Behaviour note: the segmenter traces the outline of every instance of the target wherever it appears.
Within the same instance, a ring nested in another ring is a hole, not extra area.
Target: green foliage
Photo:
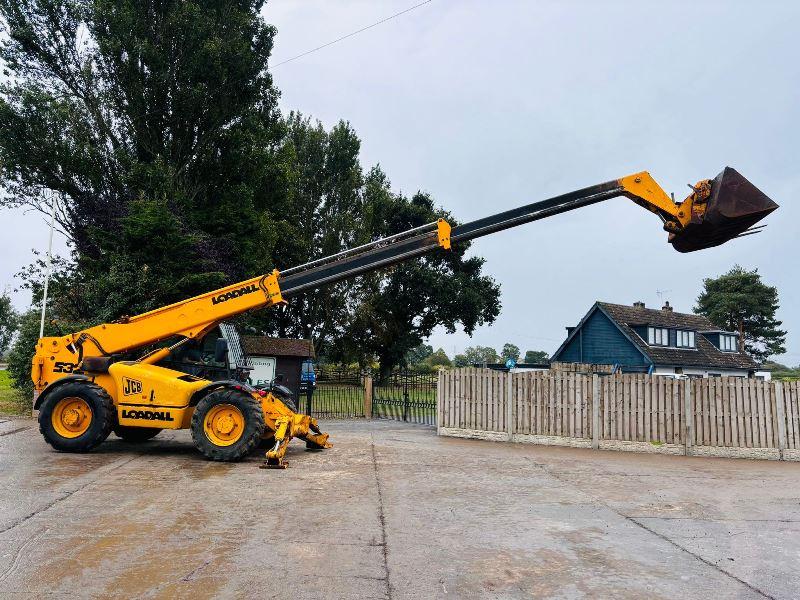
[[[30,415],[32,408],[32,395],[22,390],[12,387],[13,381],[8,371],[0,371],[0,415]]]
[[[452,363],[445,351],[441,347],[434,352],[431,346],[423,344],[426,352],[430,348],[430,354],[428,354],[421,360],[415,363],[408,363],[408,366],[414,370],[423,373],[432,373],[441,368],[451,367]]]
[[[448,215],[422,192],[409,197],[394,192],[379,166],[365,173],[359,158],[361,141],[344,120],[329,130],[296,112],[282,118],[277,108],[278,92],[267,69],[276,30],[261,18],[262,1],[198,0],[152,4],[126,0],[0,0],[0,15],[5,25],[0,51],[8,75],[0,91],[0,183],[5,191],[0,206],[27,207],[49,214],[48,190],[59,198],[58,225],[71,242],[71,256],[55,259],[48,313],[68,331],[67,323],[90,325],[144,312],[279,267],[287,268]],[[479,324],[492,322],[499,312],[499,287],[482,274],[482,258],[465,258],[466,244],[451,252],[442,251],[388,270],[298,295],[286,308],[246,316],[241,323],[280,336],[313,338],[321,358],[366,365],[378,358],[383,374],[399,363],[439,325],[452,332],[459,326],[469,333]],[[41,298],[43,263],[39,258],[19,275],[37,303]],[[14,349],[28,352],[32,346],[27,338]]]
[[[452,333],[459,325],[470,334],[478,324],[492,322],[499,312],[499,289],[492,279],[481,274],[483,259],[463,257],[469,245],[463,244],[451,251],[438,251],[383,271],[295,296],[285,311],[269,311],[252,316],[258,328],[283,336],[314,338],[317,352],[336,362],[357,362],[363,367],[376,358],[380,364],[380,377],[384,377],[440,325]],[[418,193],[410,198],[392,191],[388,178],[378,166],[364,174],[359,159],[360,141],[348,124],[342,121],[329,131],[294,112],[286,121],[287,136],[278,153],[286,186],[280,230],[286,232],[286,241],[276,251],[276,265],[299,264],[445,217],[453,220],[435,206],[430,195]]]
[[[6,293],[0,296],[0,357],[4,356],[15,331],[17,327],[18,316],[11,303],[11,299]]]
[[[31,358],[39,338],[40,318],[40,310],[33,309],[27,311],[20,316],[18,324],[18,334],[8,354],[8,371],[15,386],[21,389],[28,394],[32,394],[33,386],[31,379]],[[62,334],[68,331],[80,329],[82,324],[74,323],[63,323],[57,324],[50,322],[45,322],[44,336],[52,336]]]
[[[507,360],[512,359],[516,362],[518,361],[521,353],[519,347],[511,343],[507,343],[503,346],[500,357],[503,363],[507,361]]]
[[[421,363],[431,356],[434,352],[433,346],[424,343],[410,349],[406,354],[405,359],[406,364],[410,366],[416,365]]]
[[[800,379],[800,365],[793,368],[787,366],[783,364],[771,361],[766,361],[762,364],[762,368],[770,370],[773,379],[794,381]]]
[[[272,151],[283,130],[276,107],[277,92],[266,69],[275,31],[257,15],[264,2],[194,1],[149,5],[130,0],[34,0],[23,2],[0,0],[6,35],[0,53],[9,75],[0,91],[0,181],[7,192],[1,204],[50,211],[42,190],[51,190],[59,196],[58,223],[73,245],[71,268],[62,281],[74,300],[54,307],[61,318],[103,320],[123,314],[134,314],[248,275],[267,261],[275,240],[261,216],[272,201],[266,183]]]
[[[428,357],[425,359],[424,363],[430,367],[434,369],[438,367],[448,367],[452,366],[452,363],[445,351],[441,348],[439,348]]]
[[[524,363],[535,364],[548,363],[550,359],[549,355],[547,352],[539,350],[528,350],[525,354],[523,361]]]
[[[727,273],[717,278],[704,279],[704,289],[698,298],[694,311],[707,317],[717,326],[728,331],[744,331],[744,350],[756,360],[762,361],[773,355],[785,352],[786,331],[779,329],[782,323],[775,318],[779,305],[777,288],[764,284],[757,270],[748,271],[737,265]]]
[[[454,359],[454,366],[458,367],[471,366],[474,364],[493,363],[499,362],[500,358],[493,348],[485,346],[475,346],[466,348],[463,354],[457,354]]]

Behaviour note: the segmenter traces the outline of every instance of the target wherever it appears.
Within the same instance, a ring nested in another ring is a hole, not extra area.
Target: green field
[[[0,370],[0,414],[7,415],[30,415],[32,404],[31,398],[24,392],[12,387],[12,383],[8,371],[4,370]]]
[[[312,414],[333,414],[363,416],[364,412],[364,404],[363,387],[350,385],[341,385],[334,383],[325,382],[319,384],[315,387],[312,399]],[[306,408],[306,397],[301,395],[299,409],[302,413]]]
[[[312,404],[312,415],[317,416],[326,416],[330,418],[364,415],[364,391],[360,386],[327,382],[318,382],[313,395]],[[375,415],[394,415],[399,418],[403,411],[402,402],[404,390],[403,385],[390,385],[374,387],[373,411]],[[435,418],[436,391],[434,386],[417,387],[411,386],[408,390],[410,404],[408,408],[410,419],[413,414],[418,418]],[[306,397],[301,395],[299,410],[303,413],[306,409]],[[391,405],[385,405],[380,402],[381,399],[393,401]]]

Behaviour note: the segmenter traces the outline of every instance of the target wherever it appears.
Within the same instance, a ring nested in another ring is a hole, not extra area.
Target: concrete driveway
[[[67,455],[49,450],[31,419],[0,422],[0,596],[7,597],[41,596],[196,598],[201,597],[262,598],[792,598],[800,595],[800,464],[659,456],[515,445],[435,437],[434,430],[388,422],[325,422],[336,446],[328,452],[309,453],[297,441],[290,447],[288,471],[260,471],[258,456],[239,464],[210,463],[195,453],[187,432],[165,433],[138,447],[112,438],[91,455]]]

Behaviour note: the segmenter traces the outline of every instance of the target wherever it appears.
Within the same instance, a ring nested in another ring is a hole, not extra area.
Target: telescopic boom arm
[[[717,178],[698,182],[684,201],[676,204],[646,171],[503,212],[454,227],[442,220],[419,227],[280,272],[275,271],[145,313],[58,338],[41,338],[33,362],[32,376],[38,390],[52,380],[53,362],[59,364],[59,356],[68,358],[77,366],[85,357],[105,357],[143,347],[173,336],[192,339],[201,337],[223,320],[250,310],[278,304],[304,291],[346,279],[423,255],[437,248],[449,249],[452,244],[467,241],[530,222],[598,203],[614,197],[625,196],[659,216],[673,246],[682,253],[721,244],[735,237],[752,233],[751,226],[778,206],[734,170],[727,167]],[[139,360],[152,364],[166,357],[171,351],[166,347]]]

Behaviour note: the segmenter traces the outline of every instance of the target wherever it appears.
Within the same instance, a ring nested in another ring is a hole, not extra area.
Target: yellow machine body
[[[188,341],[200,339],[227,318],[285,302],[279,284],[280,272],[274,271],[158,309],[58,337],[40,338],[32,362],[31,374],[36,396],[35,408],[44,405],[51,423],[41,423],[46,440],[57,448],[75,452],[92,448],[109,434],[112,424],[121,436],[140,427],[152,430],[190,428],[197,447],[213,460],[237,460],[246,452],[229,458],[197,443],[201,435],[220,448],[233,444],[248,423],[259,422],[246,438],[251,445],[257,436],[275,440],[267,455],[267,466],[282,467],[286,447],[293,436],[305,440],[310,448],[329,448],[328,435],[321,432],[315,419],[292,411],[274,394],[232,381],[214,382],[155,364],[168,357],[176,347]],[[287,270],[295,282],[294,292],[331,282],[330,265],[342,260],[337,278],[350,277],[439,248],[449,249],[451,244],[585,205],[601,195],[602,199],[623,195],[658,215],[675,249],[684,253],[716,245],[753,232],[747,229],[778,206],[734,170],[728,167],[715,180],[703,180],[692,186],[692,193],[678,204],[644,171],[574,193],[560,204],[547,201],[453,228],[445,219]],[[124,358],[151,347],[155,349],[131,361]],[[373,253],[370,263],[356,252],[366,248]],[[170,337],[181,340],[170,347],[157,347]],[[308,277],[301,285],[296,278]],[[115,414],[108,414],[112,403]]]
[[[175,429],[187,428],[191,420],[192,411],[191,402],[195,393],[208,385],[209,381],[159,366],[132,362],[121,362],[110,365],[108,376],[98,376],[96,382],[107,390],[115,401],[118,421],[121,425],[134,427],[141,426]]]

